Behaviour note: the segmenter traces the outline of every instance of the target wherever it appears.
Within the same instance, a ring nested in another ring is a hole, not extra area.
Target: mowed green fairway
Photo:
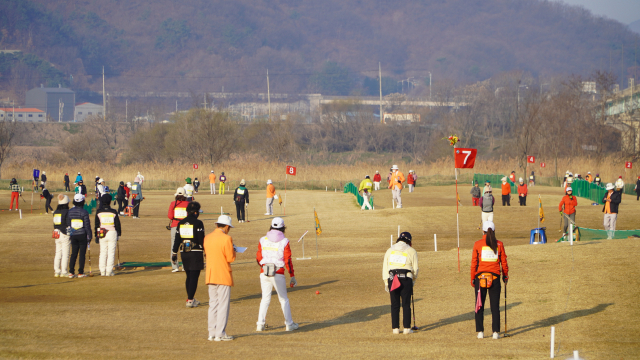
[[[211,232],[221,206],[233,213],[235,227],[230,234],[237,245],[250,247],[233,265],[234,282],[227,333],[237,338],[230,342],[207,342],[207,289],[202,276],[196,297],[203,303],[199,308],[186,309],[185,275],[165,269],[118,271],[115,276],[74,279],[53,277],[54,246],[51,215],[25,212],[22,221],[15,212],[0,212],[0,358],[112,358],[129,359],[170,358],[319,358],[534,359],[548,358],[550,326],[556,326],[556,345],[560,343],[559,359],[568,358],[574,349],[587,359],[632,359],[640,357],[640,265],[640,239],[608,240],[576,243],[572,248],[566,243],[529,246],[529,231],[537,226],[537,193],[542,194],[549,240],[559,238],[558,203],[562,195],[560,188],[536,187],[530,190],[529,207],[519,207],[514,196],[511,207],[501,207],[496,200],[495,222],[498,239],[504,242],[511,270],[508,291],[508,328],[512,338],[476,340],[474,321],[474,296],[469,273],[472,244],[479,239],[480,208],[470,206],[469,186],[460,186],[460,273],[457,266],[455,187],[418,187],[415,193],[403,192],[404,209],[391,209],[390,190],[375,192],[376,211],[360,211],[352,195],[318,191],[288,191],[285,221],[294,257],[302,257],[302,244],[295,241],[308,229],[305,252],[313,260],[293,260],[299,287],[288,290],[294,320],[301,325],[297,332],[285,332],[283,316],[275,293],[267,316],[268,332],[255,333],[260,299],[259,268],[254,260],[258,240],[269,229],[269,218],[265,217],[264,191],[251,192],[249,223],[237,224],[233,202],[229,194],[221,196],[201,192],[195,198],[203,204],[205,231]],[[390,235],[397,236],[398,227],[412,233],[420,258],[420,272],[414,293],[418,332],[410,335],[391,335],[389,298],[381,277],[382,258],[389,245]],[[173,192],[147,191],[141,207],[141,219],[124,218],[119,257],[124,262],[169,261],[169,237],[167,211]],[[640,229],[640,203],[625,194],[617,229]],[[601,206],[589,206],[588,200],[579,198],[577,224],[602,229]],[[316,255],[313,211],[315,206],[324,232],[318,238],[318,259]],[[91,242],[93,273],[98,273],[99,246]],[[487,301],[484,333],[490,333],[491,319]],[[9,192],[1,192],[2,209],[7,209]],[[434,233],[438,238],[438,252],[434,252]],[[276,203],[275,214],[282,212]],[[503,294],[500,308],[504,312]]]

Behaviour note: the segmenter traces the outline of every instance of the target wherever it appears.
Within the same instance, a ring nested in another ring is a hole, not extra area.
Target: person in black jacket
[[[64,181],[65,191],[70,191],[70,186],[69,188],[70,181],[70,177],[69,179],[68,173],[65,173],[63,183]]]
[[[124,215],[123,211],[127,205],[125,202],[126,197],[126,192],[125,185],[123,181],[121,181],[118,188],[116,196],[116,198],[118,205],[118,210],[117,210],[120,215]]]
[[[243,178],[240,183],[238,188],[235,190],[233,199],[235,203],[237,212],[237,216],[239,223],[245,222],[245,208],[249,203],[249,193],[245,186],[245,181]]]
[[[194,201],[187,204],[187,217],[181,220],[178,224],[176,232],[176,237],[172,251],[172,261],[177,264],[177,253],[181,248],[181,256],[184,270],[186,274],[186,289],[188,298],[186,302],[186,307],[196,307],[201,303],[194,298],[197,288],[198,280],[201,270],[204,270],[203,246],[205,234],[203,222],[198,220],[199,212],[201,207],[199,203]]]
[[[74,208],[70,209],[67,215],[67,225],[71,230],[70,239],[72,251],[69,263],[69,278],[85,277],[84,270],[86,250],[92,238],[92,233],[89,214],[84,208],[85,200],[84,196],[81,194],[75,194],[73,201]],[[76,277],[74,269],[76,260],[79,254],[78,274]]]
[[[200,185],[200,182],[197,177],[194,180],[193,184],[195,192],[196,193],[198,193],[198,189]]]
[[[86,197],[87,193],[86,187],[83,182],[83,180],[80,180],[77,184],[75,188],[75,194],[80,194],[84,196],[82,197]]]
[[[121,235],[121,226],[117,210],[111,208],[110,205],[112,198],[110,194],[104,194],[100,199],[102,206],[96,213],[95,218],[95,241],[100,244],[100,252],[99,265],[101,276],[114,276],[113,268],[114,268],[116,248],[118,239]],[[100,237],[100,229],[104,229],[105,233],[104,236]]]
[[[43,171],[42,173],[41,180],[41,185],[46,187],[47,178],[46,174],[47,173]]]
[[[602,210],[604,214],[604,228],[607,232],[608,239],[613,239],[615,231],[616,224],[619,205],[621,203],[622,195],[622,189],[617,191],[616,192],[615,187],[612,183],[608,183],[605,188],[606,188],[607,192],[602,200],[604,205]]]
[[[42,196],[46,201],[45,206],[45,210],[48,215],[49,212],[49,208],[53,213],[54,209],[51,206],[51,202],[53,198],[53,196],[46,187],[47,186],[42,186],[43,188],[42,192]]]
[[[637,201],[640,200],[640,176],[639,176],[635,186],[635,191],[637,195]]]
[[[68,202],[69,204],[69,198],[65,195],[60,194],[58,197],[58,205],[53,214],[54,233],[55,245],[54,270],[54,277],[64,277],[68,276],[69,249],[70,245],[69,235],[67,233],[67,216],[69,209]]]

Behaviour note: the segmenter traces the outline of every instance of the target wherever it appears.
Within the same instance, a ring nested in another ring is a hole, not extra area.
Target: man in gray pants
[[[604,204],[603,208],[604,216],[604,228],[607,232],[607,239],[613,239],[613,235],[614,236],[617,218],[618,208],[621,201],[622,194],[622,190],[618,191],[614,190],[615,186],[611,183],[608,183],[606,186],[607,193],[602,200]]]

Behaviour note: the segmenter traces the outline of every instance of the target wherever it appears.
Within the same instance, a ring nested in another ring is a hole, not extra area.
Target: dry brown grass
[[[292,191],[288,193],[286,222],[294,256],[301,257],[301,244],[295,242],[304,231],[311,230],[306,239],[306,255],[314,260],[294,261],[299,287],[289,291],[294,320],[301,324],[300,330],[287,334],[276,296],[272,300],[267,320],[271,330],[264,333],[254,333],[260,297],[258,270],[254,258],[257,241],[269,226],[264,214],[264,192],[252,192],[249,223],[241,224],[231,231],[235,244],[250,247],[234,264],[234,283],[228,332],[239,337],[230,343],[207,342],[207,307],[185,309],[184,273],[173,274],[169,270],[121,271],[114,278],[57,279],[52,276],[53,243],[49,215],[33,214],[20,221],[16,213],[0,212],[0,281],[2,288],[0,302],[0,358],[166,358],[184,356],[195,358],[259,358],[266,353],[298,358],[389,358],[390,353],[399,358],[481,358],[536,359],[549,357],[549,326],[555,326],[561,346],[558,358],[567,358],[574,349],[587,359],[636,358],[640,352],[640,328],[639,277],[637,259],[640,254],[640,241],[629,239],[578,243],[571,249],[568,244],[528,245],[529,230],[536,226],[537,203],[531,195],[528,207],[496,207],[495,216],[498,238],[505,243],[511,270],[508,292],[508,325],[513,337],[498,340],[476,340],[473,318],[474,293],[469,284],[470,248],[478,238],[479,209],[469,206],[468,185],[460,188],[464,205],[460,207],[461,273],[457,272],[454,187],[419,187],[414,194],[403,193],[405,209],[391,210],[389,191],[376,192],[376,211],[360,212],[352,195],[317,191]],[[418,334],[391,336],[388,298],[381,279],[381,263],[391,235],[397,233],[397,225],[413,233],[422,266],[415,293]],[[122,261],[168,261],[169,241],[165,215],[171,197],[169,192],[146,192],[140,220],[124,219],[120,252]],[[555,209],[561,197],[557,188],[537,187],[530,192],[542,194],[550,239],[558,236],[558,218]],[[202,215],[207,232],[212,230],[215,215],[207,213],[233,207],[230,196],[197,195],[207,214]],[[619,230],[640,228],[639,203],[625,194],[618,223]],[[601,229],[601,207],[587,205],[585,200],[579,199],[578,224]],[[313,206],[318,212],[324,233],[319,237],[319,259],[315,259],[315,240],[313,234]],[[208,296],[202,280],[196,297],[206,304]],[[93,271],[97,270],[98,248],[93,245]],[[438,233],[438,252],[433,252],[433,233]],[[484,322],[488,332],[491,321],[487,313]],[[8,192],[0,192],[3,200],[8,200]]]

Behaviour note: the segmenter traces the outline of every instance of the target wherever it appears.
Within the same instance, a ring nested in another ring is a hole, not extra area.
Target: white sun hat
[[[272,180],[270,179],[268,179],[267,182],[267,184],[272,184]]]
[[[227,225],[231,227],[231,228],[235,228],[234,227],[232,224],[232,219],[230,216],[226,215],[221,215],[218,217],[218,221],[217,219],[216,224]]]
[[[611,183],[608,183],[606,186],[606,190],[612,190],[616,187]]]
[[[397,165],[393,165],[391,169],[394,170],[398,170],[398,166]]]

